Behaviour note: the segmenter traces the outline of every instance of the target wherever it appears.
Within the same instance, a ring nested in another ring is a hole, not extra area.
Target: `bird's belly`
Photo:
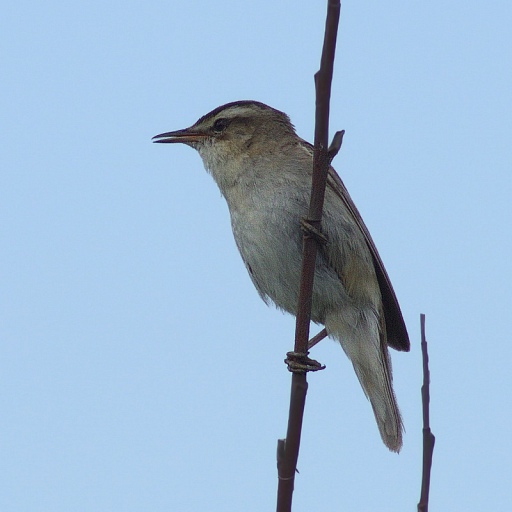
[[[268,208],[241,212],[231,212],[232,227],[236,243],[254,284],[264,300],[270,299],[280,308],[295,315],[297,307],[302,259],[302,235],[299,216],[284,215],[282,210]],[[341,306],[347,297],[341,282],[336,274],[328,265],[322,255],[318,254],[315,275],[312,316],[314,321],[323,323],[326,310]]]

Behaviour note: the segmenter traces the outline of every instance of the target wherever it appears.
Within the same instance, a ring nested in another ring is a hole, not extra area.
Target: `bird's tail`
[[[347,311],[335,313],[327,316],[325,324],[328,333],[339,340],[345,352],[351,361],[357,376],[364,391],[372,406],[377,423],[383,442],[391,451],[399,452],[402,445],[403,424],[393,389],[392,384],[391,362],[389,357],[385,335],[379,327],[379,320],[373,311],[367,313],[359,311],[352,311],[351,318],[347,318]]]

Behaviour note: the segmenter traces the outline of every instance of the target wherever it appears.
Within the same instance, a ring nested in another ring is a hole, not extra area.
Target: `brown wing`
[[[327,180],[327,186],[331,188],[342,201],[350,213],[363,234],[372,256],[382,298],[387,336],[388,345],[397,350],[402,351],[410,351],[410,343],[408,334],[398,301],[387,273],[376,247],[366,226],[359,212],[351,198],[343,182],[334,169],[330,167]]]

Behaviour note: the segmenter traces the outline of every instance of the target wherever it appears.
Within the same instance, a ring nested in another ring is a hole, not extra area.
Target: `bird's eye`
[[[224,118],[219,118],[214,122],[213,127],[213,131],[217,133],[221,133],[222,132],[226,129],[229,124],[229,120]]]

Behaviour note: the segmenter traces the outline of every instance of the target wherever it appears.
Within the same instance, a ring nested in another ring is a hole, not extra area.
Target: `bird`
[[[287,114],[258,101],[242,100],[220,106],[203,116],[190,127],[157,135],[152,140],[157,143],[182,143],[197,150],[207,171],[211,174],[228,206],[234,239],[252,281],[262,299],[293,315],[297,312],[302,255],[303,228],[301,223],[308,213],[313,167],[313,146],[298,136]],[[314,278],[311,318],[313,322],[324,326],[329,336],[338,341],[351,362],[363,390],[371,405],[382,440],[389,450],[398,453],[402,447],[404,426],[393,388],[391,363],[388,347],[409,352],[410,344],[408,333],[398,301],[378,251],[362,218],[339,175],[331,166],[328,173],[321,230],[326,242],[319,245]]]

